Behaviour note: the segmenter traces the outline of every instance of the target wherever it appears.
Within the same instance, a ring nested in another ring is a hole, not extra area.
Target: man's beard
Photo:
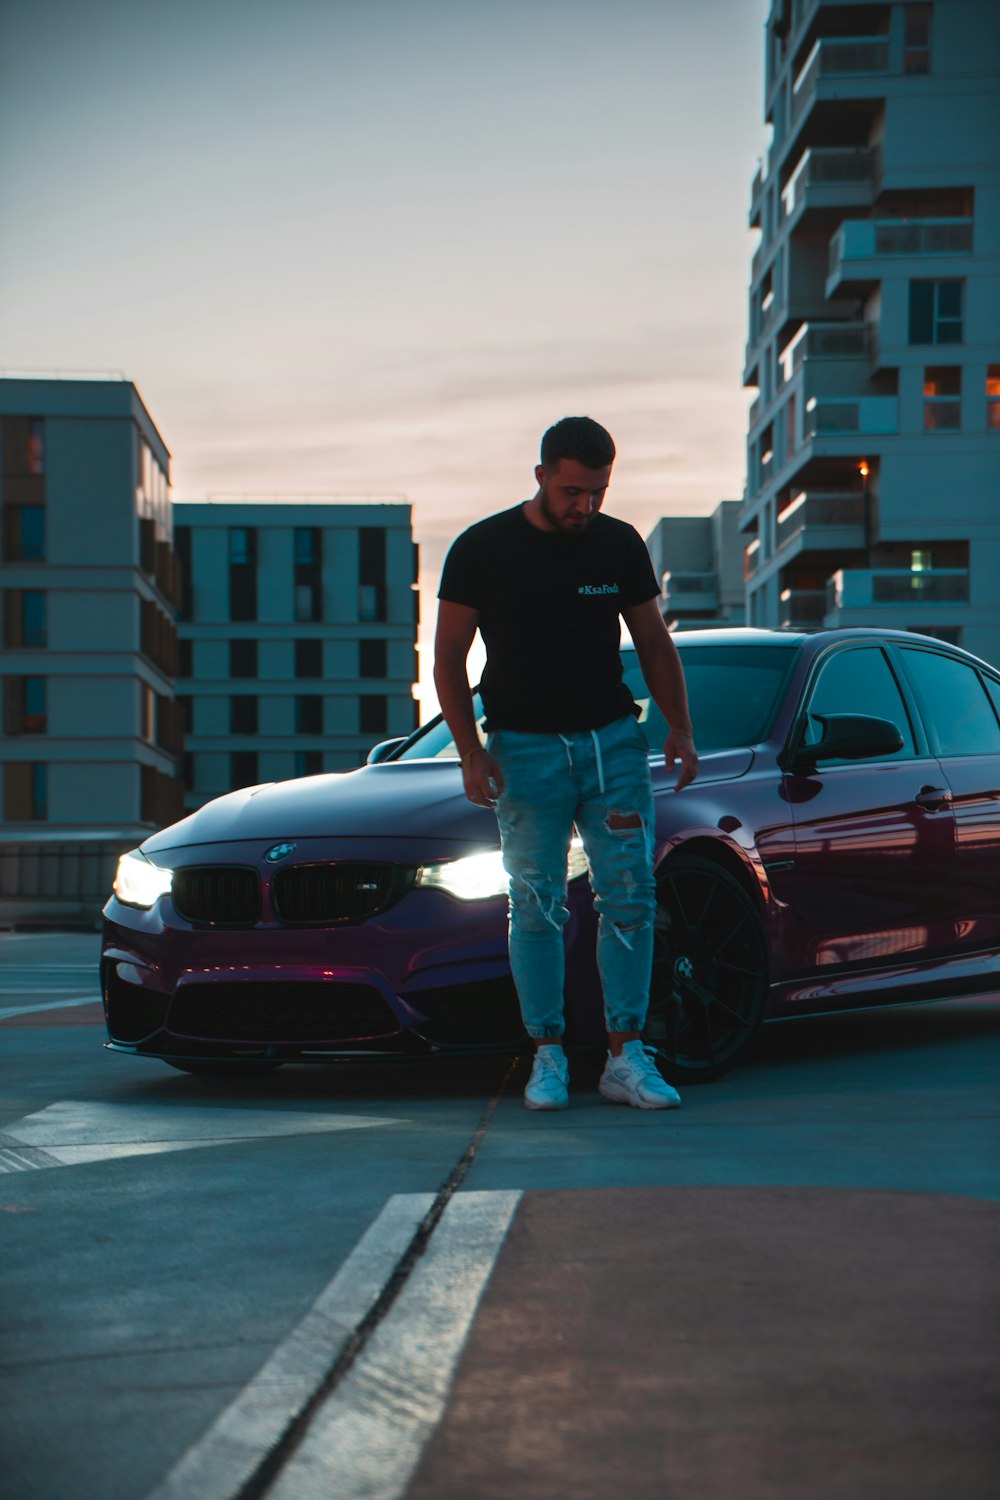
[[[593,510],[586,516],[573,523],[569,523],[554,513],[549,501],[546,482],[540,489],[540,511],[553,529],[556,534],[567,538],[580,535],[589,526],[597,512]]]

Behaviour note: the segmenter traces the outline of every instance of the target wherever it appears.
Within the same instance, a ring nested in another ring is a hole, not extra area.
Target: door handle
[[[953,801],[952,794],[948,789],[930,786],[925,786],[920,789],[914,800],[920,806],[929,810],[936,810]]]

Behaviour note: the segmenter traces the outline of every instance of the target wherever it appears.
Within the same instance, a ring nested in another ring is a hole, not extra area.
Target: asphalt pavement
[[[571,1109],[551,1116],[524,1111],[518,1094],[525,1073],[496,1061],[469,1069],[283,1069],[266,1084],[218,1085],[101,1051],[90,938],[0,940],[0,1051],[4,1059],[0,1154],[0,1223],[4,1225],[0,1445],[6,1500],[223,1500],[394,1497],[404,1500],[582,1500],[619,1492],[639,1500],[889,1500],[992,1499],[1000,1483],[1000,1294],[999,997],[770,1027],[752,1061],[713,1085],[686,1090],[681,1111],[639,1113],[596,1096],[599,1058],[574,1057]]]

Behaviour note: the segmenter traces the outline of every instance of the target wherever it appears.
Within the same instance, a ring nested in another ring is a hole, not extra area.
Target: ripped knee
[[[612,833],[626,834],[642,830],[644,826],[641,815],[637,811],[612,809],[608,813],[605,822],[606,830]]]

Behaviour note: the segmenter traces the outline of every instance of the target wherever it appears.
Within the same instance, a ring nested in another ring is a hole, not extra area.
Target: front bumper
[[[524,1035],[508,961],[506,898],[463,903],[438,890],[417,888],[372,919],[351,925],[283,926],[271,912],[250,928],[198,927],[180,916],[168,895],[147,911],[124,906],[112,897],[106,908],[101,977],[109,1049],[170,1060],[249,1059],[314,1062],[349,1057],[513,1050]],[[568,1030],[580,1042],[602,1035],[598,981],[593,958],[593,909],[588,883],[577,881],[570,886],[567,972]]]

